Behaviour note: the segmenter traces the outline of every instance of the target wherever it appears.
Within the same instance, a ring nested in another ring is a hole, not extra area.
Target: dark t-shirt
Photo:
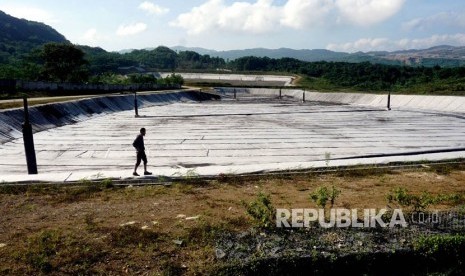
[[[133,145],[139,153],[140,152],[141,152],[145,150],[143,135],[141,134],[139,134],[136,138],[133,143]]]

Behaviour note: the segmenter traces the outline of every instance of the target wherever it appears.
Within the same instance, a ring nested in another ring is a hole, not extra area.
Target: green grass
[[[394,86],[391,90],[392,94],[418,95],[461,96],[465,96],[465,79],[455,79],[453,80],[440,81],[416,84],[408,84],[401,86]],[[383,90],[337,85],[328,80],[323,78],[312,78],[303,76],[298,80],[297,85],[305,89],[326,92],[341,92],[360,93],[383,94],[388,93],[388,90]]]

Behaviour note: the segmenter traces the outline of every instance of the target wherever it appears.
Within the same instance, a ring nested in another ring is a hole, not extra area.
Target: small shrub
[[[331,158],[331,153],[329,152],[325,152],[325,163],[328,168]]]
[[[338,198],[341,193],[341,191],[332,186],[331,190],[326,187],[320,187],[316,189],[312,194],[311,192],[310,199],[313,201],[319,206],[322,208],[325,208],[328,201],[330,202],[331,206],[330,208],[332,208],[334,204],[336,199]]]
[[[386,197],[389,203],[396,203],[404,207],[412,207],[414,211],[418,212],[427,209],[431,205],[449,202],[449,203],[456,204],[462,203],[464,199],[463,195],[458,194],[440,195],[434,196],[427,192],[424,192],[419,195],[411,194],[406,189],[401,187],[397,187],[389,193]]]
[[[112,179],[108,178],[105,179],[100,182],[101,186],[107,189],[113,188],[114,187]]]
[[[255,200],[249,203],[250,204],[242,203],[245,205],[247,214],[254,220],[257,226],[267,228],[275,223],[275,213],[276,211],[270,199],[270,195],[260,192]]]
[[[460,252],[465,253],[465,235],[457,234],[453,235],[449,234],[447,235],[441,235],[423,236],[417,239],[414,243],[414,248],[419,251],[423,253],[428,255],[439,254],[457,254]]]

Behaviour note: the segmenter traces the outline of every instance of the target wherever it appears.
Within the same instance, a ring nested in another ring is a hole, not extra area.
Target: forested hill
[[[274,49],[257,48],[240,50],[218,51],[201,48],[192,48],[180,46],[172,47],[174,51],[194,51],[200,54],[213,56],[222,58],[226,60],[234,60],[239,58],[251,56],[258,57],[266,57],[275,59],[286,58],[292,58],[308,62],[322,61],[341,62],[349,62],[353,63],[366,62],[379,64],[394,65],[425,66],[432,67],[437,65],[445,67],[450,67],[465,66],[465,47],[456,47],[444,45],[420,50],[409,50],[389,52],[385,51],[381,52],[358,52],[354,53],[338,52],[322,49],[304,49],[298,50],[286,48]]]
[[[33,49],[41,46],[46,43],[53,42],[68,42],[64,36],[51,27],[45,24],[16,18],[7,14],[0,10],[0,62],[6,62],[11,58],[18,57],[28,53]]]

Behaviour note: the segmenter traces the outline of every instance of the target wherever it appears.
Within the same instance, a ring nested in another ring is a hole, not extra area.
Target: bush
[[[465,252],[465,235],[456,234],[454,235],[448,234],[446,235],[441,235],[423,236],[419,238],[415,241],[414,246],[415,249],[420,252],[427,255],[443,254],[454,255]]]
[[[247,204],[243,203],[245,204],[247,214],[253,219],[258,227],[262,227],[267,228],[275,223],[275,218],[276,210],[272,204],[270,199],[270,195],[260,192],[255,200]]]
[[[423,192],[422,194],[418,195],[413,194],[409,193],[406,189],[401,187],[397,187],[389,193],[386,197],[389,203],[396,203],[404,207],[412,207],[413,211],[418,212],[427,209],[430,205],[444,203],[448,202],[450,203],[457,204],[462,203],[464,199],[462,195],[458,194],[440,195],[434,196],[427,192]]]
[[[322,208],[326,208],[325,207],[328,201],[330,202],[332,208],[336,199],[338,198],[341,193],[341,191],[332,186],[331,190],[326,187],[320,187],[315,190],[310,196],[310,199],[316,203],[316,204]]]

